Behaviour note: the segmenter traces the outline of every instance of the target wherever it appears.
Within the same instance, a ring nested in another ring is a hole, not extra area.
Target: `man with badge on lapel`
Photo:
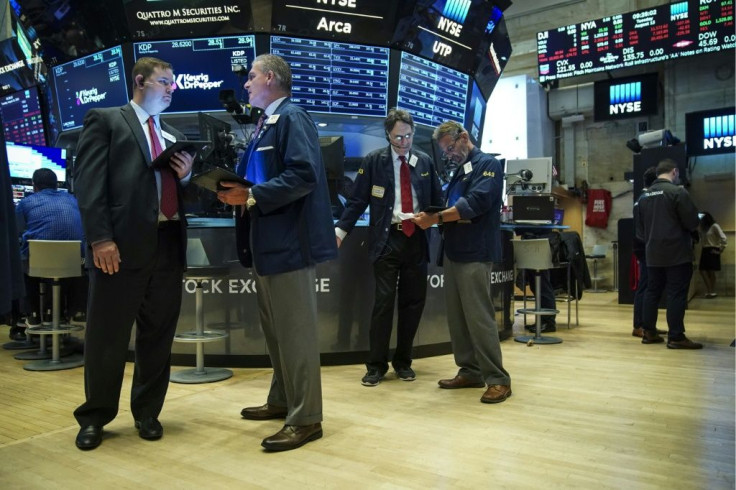
[[[442,205],[442,190],[432,160],[426,153],[412,149],[414,124],[411,114],[404,110],[392,108],[383,122],[389,146],[371,152],[364,158],[355,181],[353,192],[340,219],[335,225],[338,247],[355,225],[359,218],[370,204],[370,257],[373,264],[375,283],[375,298],[369,334],[370,350],[366,373],[361,382],[364,386],[373,387],[378,385],[389,368],[389,346],[393,323],[394,306],[398,290],[397,345],[391,363],[398,378],[404,381],[413,381],[416,376],[411,366],[413,343],[425,304],[427,283],[427,267],[429,259],[428,232],[416,228],[410,217],[431,205],[436,206]]]
[[[487,388],[479,400],[484,403],[497,403],[505,401],[512,394],[509,374],[503,367],[500,343],[490,288],[492,262],[501,260],[500,224],[503,184],[503,171],[499,161],[476,148],[470,140],[468,132],[456,121],[445,121],[434,130],[433,137],[446,158],[458,166],[446,190],[448,209],[435,213],[420,213],[413,221],[424,230],[436,223],[442,227],[443,253],[438,259],[444,267],[444,284],[448,325],[456,364],[460,368],[455,378],[439,380],[439,387],[446,389],[473,388]]]
[[[309,114],[290,100],[292,81],[291,68],[280,56],[265,54],[254,59],[245,84],[250,104],[265,110],[251,141],[236,171],[254,184],[251,188],[230,182],[220,182],[227,189],[218,192],[218,199],[224,203],[238,206],[235,211],[237,252],[242,265],[254,268],[260,319],[274,372],[266,404],[242,409],[241,417],[251,420],[286,419],[281,431],[261,441],[267,451],[291,450],[322,437],[322,400],[317,317],[316,264],[336,258],[337,254],[326,176],[316,127]]]
[[[172,65],[160,59],[145,57],[138,60],[132,70],[133,98],[129,104],[115,108],[93,109],[87,113],[77,147],[75,167],[75,187],[87,243],[86,261],[89,277],[89,290],[85,347],[85,385],[86,401],[73,412],[81,428],[75,441],[79,449],[95,449],[102,441],[103,426],[113,420],[117,414],[132,324],[136,323],[135,360],[131,394],[131,410],[139,436],[154,441],[164,434],[158,419],[169,384],[171,348],[181,305],[181,282],[186,263],[186,225],[182,204],[182,184],[188,183],[194,157],[184,152],[176,152],[166,167],[152,168],[152,161],[170,144],[185,136],[159,119],[159,115],[170,105],[175,86]]]

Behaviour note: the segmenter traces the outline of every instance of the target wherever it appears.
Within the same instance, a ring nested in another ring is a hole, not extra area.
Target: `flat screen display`
[[[40,168],[48,168],[55,172],[58,182],[65,182],[67,165],[66,150],[60,148],[18,144],[6,141],[5,145],[7,154],[10,177],[16,179],[31,181],[34,171]]]
[[[653,74],[599,81],[594,83],[594,121],[601,121],[623,119],[656,114],[658,110],[658,74]]]
[[[402,52],[399,78],[397,107],[409,111],[412,115],[415,122],[431,126],[436,126],[446,120],[452,120],[464,125],[468,90],[469,76],[463,73],[406,52]]]
[[[46,142],[43,117],[37,88],[36,87],[0,97],[0,118],[2,122],[6,141],[39,146],[45,146]]]
[[[734,31],[734,8],[732,0],[687,0],[636,11],[620,14],[540,32],[537,35],[537,46],[539,77],[540,82],[630,67],[730,49],[736,47],[736,35]]]
[[[271,36],[271,53],[283,57],[291,66],[293,82],[292,93],[292,100],[308,111],[314,112],[384,117],[387,113],[389,62],[390,48],[350,43],[314,40],[277,36]]]
[[[54,89],[56,93],[60,127],[62,131],[74,129],[82,126],[84,117],[87,111],[92,108],[122,106],[128,102],[128,95],[126,77],[121,47],[117,46],[70,62],[55,66],[53,70]]]
[[[476,145],[480,145],[485,117],[487,103],[477,83],[473,82],[468,100],[468,108],[466,112],[465,128],[468,132],[472,140]]]
[[[255,57],[255,37],[251,35],[233,36],[134,43],[134,59],[150,55],[172,63],[176,86],[171,104],[166,113],[182,113],[223,111],[224,109],[218,97],[220,90],[236,87],[240,82],[232,67],[238,65],[248,68]]]
[[[730,107],[696,112],[686,113],[686,144],[688,156],[697,156],[730,153],[734,153],[736,146],[736,107]]]
[[[486,99],[490,98],[491,94],[511,56],[512,48],[505,21],[500,10],[494,7],[492,17],[486,28],[486,34],[477,51],[479,55],[479,59],[474,77]]]

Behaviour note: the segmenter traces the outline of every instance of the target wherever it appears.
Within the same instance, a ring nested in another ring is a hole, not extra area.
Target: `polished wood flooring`
[[[438,390],[437,379],[454,375],[456,368],[451,355],[415,360],[416,382],[407,383],[390,376],[376,388],[361,387],[362,365],[323,367],[324,437],[297,450],[283,453],[264,453],[259,441],[280,429],[279,421],[248,422],[238,416],[242,407],[264,403],[270,379],[269,369],[234,369],[234,377],[223,382],[199,385],[172,384],[161,418],[166,436],[155,443],[138,439],[127,405],[132,367],[128,367],[119,417],[106,427],[103,445],[91,452],[77,451],[73,442],[78,429],[71,412],[83,399],[83,369],[29,373],[13,356],[15,351],[0,350],[0,485],[3,489],[284,488],[397,489],[564,488],[607,489],[734,489],[734,349],[729,346],[734,337],[734,298],[692,299],[686,318],[689,337],[706,344],[702,351],[672,351],[660,345],[643,345],[631,335],[631,307],[618,305],[614,293],[586,294],[580,304],[580,325],[558,330],[562,345],[529,346],[509,340],[502,343],[505,365],[512,377],[513,396],[502,405],[480,404],[481,389]],[[7,326],[0,333],[7,339]]]

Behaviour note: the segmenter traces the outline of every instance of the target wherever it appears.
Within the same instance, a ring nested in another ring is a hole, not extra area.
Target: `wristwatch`
[[[443,225],[444,220],[443,219],[442,212],[438,212],[437,214],[438,218],[438,225]]]
[[[249,196],[246,202],[246,206],[248,210],[256,204],[256,200],[253,194],[249,192]]]

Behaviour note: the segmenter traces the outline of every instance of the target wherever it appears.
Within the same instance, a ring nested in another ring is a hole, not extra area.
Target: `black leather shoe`
[[[158,419],[150,417],[135,422],[135,426],[139,433],[139,437],[148,440],[156,440],[161,438],[163,434],[163,428]]]
[[[81,428],[77,435],[75,443],[78,448],[82,450],[90,450],[100,446],[102,439],[103,427],[90,425]]]
[[[282,418],[286,418],[288,410],[284,407],[276,407],[267,403],[258,407],[247,407],[241,410],[241,416],[246,419],[253,420],[266,420]]]
[[[296,449],[311,441],[321,438],[323,434],[321,423],[302,426],[286,425],[277,433],[263,440],[262,445],[266,450],[273,451],[282,451]]]

